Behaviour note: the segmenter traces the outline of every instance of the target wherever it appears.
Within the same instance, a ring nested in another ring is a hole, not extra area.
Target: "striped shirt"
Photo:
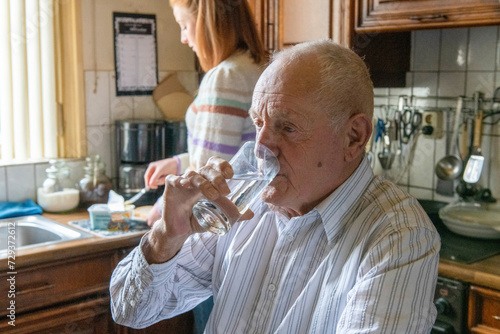
[[[188,131],[188,152],[178,156],[181,162],[180,169],[181,173],[189,167],[198,168],[206,164],[209,157],[217,155],[229,161],[244,142],[255,139],[255,128],[248,112],[250,108],[254,87],[265,66],[255,64],[249,54],[240,52],[231,56],[206,73],[200,85],[197,96],[186,112],[186,124]]]
[[[146,327],[165,318],[171,317],[191,309],[210,295],[214,295],[214,306],[206,328],[206,333],[395,333],[429,333],[436,317],[433,298],[437,274],[440,242],[438,233],[417,201],[389,181],[374,176],[366,157],[353,175],[341,186],[309,213],[289,219],[272,211],[263,203],[255,203],[253,207],[255,217],[251,220],[235,224],[227,235],[220,237],[208,233],[191,236],[177,255],[167,263],[148,265],[139,246],[117,266],[111,280],[112,311],[115,321],[131,327]]]

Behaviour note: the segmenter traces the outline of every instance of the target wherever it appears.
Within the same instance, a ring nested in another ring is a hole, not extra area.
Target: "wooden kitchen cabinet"
[[[452,28],[458,27],[500,24],[500,1],[496,0],[337,0],[318,0],[313,2],[305,0],[249,0],[252,7],[263,39],[268,50],[275,51],[301,42],[318,39],[329,38],[343,45],[350,47],[366,61],[375,87],[406,87],[406,74],[410,68],[411,30],[421,29]]]
[[[366,33],[426,29],[449,28],[469,26],[495,25],[500,24],[500,2],[497,0],[456,0],[452,1],[446,0],[356,0],[356,32],[361,33]]]
[[[99,334],[122,333],[173,333],[177,334],[192,333],[193,317],[191,312],[169,319],[143,330],[136,330],[116,325],[112,319],[110,308],[109,284],[112,273],[117,263],[129,253],[133,248],[121,248],[95,253],[81,255],[39,264],[17,269],[15,276],[15,298],[0,298],[1,317],[6,321],[0,322],[0,333],[88,333]],[[9,324],[6,311],[11,300],[15,300],[15,328]],[[0,276],[0,290],[7,294],[10,284],[7,279],[13,275],[8,272],[3,272]]]
[[[469,307],[468,324],[470,332],[474,334],[500,334],[500,291],[482,287],[472,285],[470,288],[469,297]]]
[[[109,283],[114,263],[114,251],[65,259],[21,268],[16,271],[15,278],[15,298],[2,298],[0,304],[3,315],[11,300],[15,300],[15,328],[6,321],[0,323],[0,332],[23,333],[112,333],[112,323],[109,305]],[[9,283],[7,279],[13,275],[7,272],[0,275],[0,291],[9,291]],[[4,315],[5,320],[11,320]]]
[[[0,323],[0,333],[9,333],[13,334],[18,333],[57,334],[61,333],[98,334],[108,334],[114,331],[109,308],[109,296],[104,296],[89,299],[54,307],[48,308],[35,312],[18,315],[15,323],[15,327],[10,326],[4,321]]]
[[[365,60],[370,71],[375,87],[406,87],[406,72],[409,71],[410,61],[411,40],[409,32],[359,34],[355,33],[355,0],[318,0],[313,2],[305,0],[249,0],[255,16],[263,40],[267,49],[271,52],[282,49],[301,42],[329,38],[340,44],[351,48]]]

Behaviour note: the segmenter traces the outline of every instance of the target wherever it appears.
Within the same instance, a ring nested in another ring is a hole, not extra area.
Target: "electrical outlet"
[[[443,137],[443,112],[439,110],[433,111],[427,111],[423,112],[422,119],[422,132],[425,137],[430,138],[439,139]]]

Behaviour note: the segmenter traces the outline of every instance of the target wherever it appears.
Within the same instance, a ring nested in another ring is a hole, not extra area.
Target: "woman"
[[[264,67],[268,56],[259,37],[247,0],[170,0],[174,16],[181,29],[181,42],[190,46],[197,55],[202,68],[206,73],[200,84],[198,95],[186,112],[186,123],[188,130],[188,152],[174,157],[154,162],[149,165],[145,175],[145,184],[154,189],[163,184],[166,176],[170,174],[180,174],[190,168],[195,169],[205,164],[210,156],[217,155],[228,160],[235,154],[242,143],[255,138],[255,129],[248,115],[254,86]],[[157,202],[148,215],[147,221],[150,226],[160,218],[160,206]]]

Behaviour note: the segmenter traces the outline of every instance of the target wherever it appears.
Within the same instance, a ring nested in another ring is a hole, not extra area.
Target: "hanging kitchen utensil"
[[[437,180],[436,193],[445,196],[450,197],[454,195],[454,181],[452,180],[444,180],[438,177]],[[445,150],[446,156],[450,155],[451,143],[451,137],[449,131],[447,131],[446,134],[446,143]],[[446,112],[446,117],[447,128],[448,130],[451,126],[451,117],[450,112]]]
[[[384,142],[383,143],[383,151],[378,153],[378,158],[381,165],[384,170],[388,170],[391,169],[392,164],[394,160],[395,156],[390,150],[391,146],[391,142],[390,138],[388,134],[385,134],[383,138]]]
[[[469,155],[470,154],[469,149],[472,145],[470,142],[470,136],[469,127],[472,126],[468,123],[472,120],[468,119],[467,119],[463,125],[462,131],[462,135],[459,148],[460,156],[463,161],[466,160]]]
[[[407,144],[411,141],[410,140],[416,133],[419,129],[422,122],[422,115],[419,111],[408,108],[402,112],[400,119],[401,127],[401,139],[402,143]]]
[[[435,172],[438,177],[443,180],[453,180],[459,177],[462,171],[463,165],[462,161],[458,155],[457,150],[457,145],[460,123],[461,125],[461,118],[463,103],[462,97],[458,97],[455,118],[453,126],[453,131],[451,141],[451,154],[447,155],[439,160],[435,168]]]
[[[482,125],[483,111],[478,109],[474,122],[474,127],[473,148],[470,156],[467,163],[463,176],[464,181],[468,183],[474,183],[478,182],[481,174],[484,162],[484,157],[481,152],[482,134]]]

